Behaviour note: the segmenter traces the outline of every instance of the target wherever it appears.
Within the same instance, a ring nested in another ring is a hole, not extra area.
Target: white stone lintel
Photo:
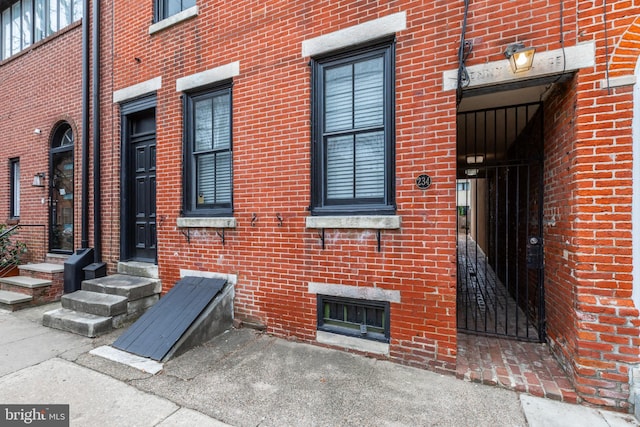
[[[314,56],[343,48],[353,46],[383,37],[392,35],[407,28],[406,17],[406,12],[400,12],[366,22],[303,41],[301,51],[303,57]]]
[[[240,64],[239,60],[234,62],[230,63],[201,72],[180,78],[176,80],[176,91],[181,92],[195,89],[220,82],[234,77],[240,74]]]
[[[162,77],[160,76],[148,80],[113,92],[113,103],[120,103],[134,99],[141,96],[146,95],[161,89],[162,85]]]
[[[365,287],[345,285],[320,283],[314,282],[308,282],[308,292],[315,294],[326,295],[340,297],[366,300],[373,301],[383,301],[395,303],[401,303],[401,296],[400,291],[383,289],[376,287]]]
[[[559,49],[535,53],[533,65],[530,70],[517,73],[513,72],[507,59],[466,67],[470,82],[464,89],[495,85],[520,80],[525,80],[567,72],[572,72],[584,68],[593,67],[595,63],[595,42],[586,42],[577,45]],[[458,69],[443,71],[443,81],[442,85],[444,91],[455,90],[457,86]]]

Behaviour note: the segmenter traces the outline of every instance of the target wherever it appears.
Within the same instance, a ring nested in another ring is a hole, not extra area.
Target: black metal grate
[[[542,129],[542,104],[536,103],[517,106],[462,113],[458,114],[458,229],[457,260],[458,270],[457,305],[458,329],[467,332],[508,337],[531,341],[544,341],[544,276],[542,236],[543,150]]]
[[[379,341],[389,342],[389,304],[385,302],[372,301],[322,295],[318,295],[318,329],[327,331]]]

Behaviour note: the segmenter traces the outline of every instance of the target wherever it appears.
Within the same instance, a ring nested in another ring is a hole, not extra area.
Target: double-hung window
[[[312,178],[312,213],[317,215],[330,214],[395,214],[394,178],[394,42],[388,41],[360,49],[321,58],[314,58],[312,62],[313,145]]]
[[[196,5],[196,0],[156,0],[155,4],[156,22],[167,18]]]
[[[231,85],[227,84],[212,90],[185,95],[185,119],[184,200],[184,216],[223,216],[232,214],[232,100]]]
[[[20,215],[20,164],[19,159],[11,159],[10,162],[10,218],[18,218]]]

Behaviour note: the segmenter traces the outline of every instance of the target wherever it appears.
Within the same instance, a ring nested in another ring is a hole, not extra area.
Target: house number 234
[[[430,176],[425,174],[420,174],[416,179],[416,186],[419,188],[424,190],[429,188],[431,186],[432,180]]]

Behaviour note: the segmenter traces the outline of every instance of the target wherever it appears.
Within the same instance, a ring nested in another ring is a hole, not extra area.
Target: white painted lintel
[[[302,41],[301,52],[303,57],[314,56],[340,49],[353,46],[397,33],[407,28],[406,16],[406,12],[399,12],[376,19],[306,40]]]
[[[181,92],[191,90],[210,85],[232,78],[240,74],[240,64],[239,60],[234,62],[223,65],[201,72],[180,78],[176,80],[176,91]]]
[[[122,103],[136,98],[145,95],[158,91],[162,86],[162,77],[160,76],[148,80],[113,92],[113,103]]]

